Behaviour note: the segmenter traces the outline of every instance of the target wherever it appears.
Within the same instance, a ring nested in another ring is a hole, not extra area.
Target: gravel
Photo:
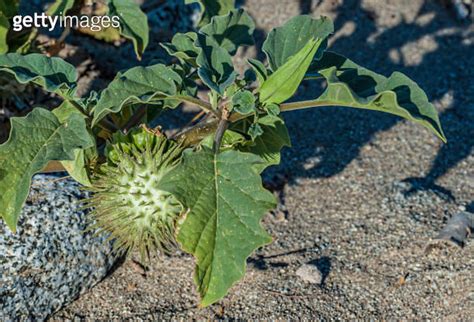
[[[49,175],[37,175],[33,181],[33,187],[28,200],[22,212],[16,234],[12,233],[1,220],[0,225],[0,321],[33,320],[42,320],[79,296],[105,277],[113,263],[110,244],[105,242],[105,236],[98,237],[84,231],[88,226],[85,212],[79,210],[78,200],[85,195],[79,189],[78,185],[69,180],[54,181],[57,177]]]

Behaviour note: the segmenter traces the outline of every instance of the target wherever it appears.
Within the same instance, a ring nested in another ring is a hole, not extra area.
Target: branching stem
[[[222,142],[222,140],[226,130],[227,130],[229,121],[228,122],[229,112],[225,106],[222,110],[222,117],[219,121],[216,132],[213,144],[213,149],[216,154],[218,153]]]
[[[190,96],[182,95],[177,95],[172,97],[183,102],[187,102],[195,105],[199,107],[208,113],[212,113],[214,116],[219,117],[219,115],[213,108],[211,104],[202,100]]]
[[[211,119],[213,120],[206,119],[192,127],[185,130],[178,135],[176,139],[180,142],[185,146],[191,146],[198,143],[205,137],[217,131],[220,123],[220,118],[216,119]],[[283,112],[302,109],[313,107],[333,106],[337,106],[339,105],[331,102],[323,101],[317,102],[312,100],[310,101],[302,101],[289,103],[285,103],[280,105],[280,110]],[[233,113],[228,119],[228,123],[233,123],[245,118],[246,116],[237,113]]]

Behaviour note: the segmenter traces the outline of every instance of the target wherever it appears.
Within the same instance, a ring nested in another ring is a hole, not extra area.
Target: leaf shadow
[[[313,265],[320,271],[320,272],[322,276],[321,283],[321,285],[325,285],[324,284],[331,271],[332,267],[330,258],[326,256],[324,256],[317,259],[311,261],[306,264]]]
[[[267,270],[271,268],[279,268],[288,267],[289,263],[282,261],[275,262],[269,260],[284,257],[290,255],[299,254],[303,254],[311,250],[308,248],[303,248],[271,255],[256,254],[251,257],[246,262],[259,270]]]
[[[346,35],[339,36],[327,49],[342,53],[361,65],[386,75],[398,69],[419,83],[426,92],[431,101],[442,100],[447,94],[452,96],[451,106],[439,114],[441,122],[449,143],[440,147],[428,173],[417,180],[406,180],[413,184],[413,190],[428,189],[440,192],[450,199],[455,198],[450,189],[437,185],[436,181],[472,153],[474,142],[474,118],[472,97],[474,87],[470,79],[474,64],[471,58],[474,54],[473,43],[465,40],[473,35],[465,31],[438,2],[424,1],[416,17],[434,15],[430,22],[422,24],[402,18],[399,23],[378,31],[374,17],[379,13],[370,11],[363,6],[361,0],[343,0],[335,9],[336,18],[334,22],[336,31],[348,24],[353,24],[353,31]],[[327,178],[339,174],[355,159],[359,157],[361,148],[371,142],[376,134],[390,130],[401,121],[401,118],[383,113],[335,107],[298,111],[284,115],[292,137],[293,148],[283,150],[282,165],[269,171],[283,172],[290,177],[290,185],[298,178]],[[433,40],[435,49],[427,52],[415,64],[403,58],[403,48],[415,42],[427,37]],[[309,99],[314,97],[316,92],[321,90],[320,84],[305,84],[297,99]],[[398,102],[416,114],[415,108],[403,99]],[[394,89],[408,98],[410,94],[404,87]],[[399,62],[392,59],[393,52],[402,57]],[[309,170],[306,165],[310,161],[315,163]],[[318,6],[311,13],[318,15]]]

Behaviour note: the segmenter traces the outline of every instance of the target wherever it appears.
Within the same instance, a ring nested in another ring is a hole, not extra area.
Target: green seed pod
[[[107,145],[106,152],[109,161],[102,165],[100,171],[93,180],[92,192],[93,196],[86,201],[86,206],[91,207],[91,218],[95,220],[94,228],[110,234],[110,238],[115,240],[114,245],[119,254],[128,253],[134,249],[139,249],[142,260],[149,257],[150,251],[157,250],[167,252],[175,245],[174,236],[176,222],[182,210],[182,206],[170,193],[158,189],[160,180],[178,161],[182,150],[177,144],[166,139],[164,135],[158,136],[143,129],[137,129],[125,135],[115,135],[112,142]]]

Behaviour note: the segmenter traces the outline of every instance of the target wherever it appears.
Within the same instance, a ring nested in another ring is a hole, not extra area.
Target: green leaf
[[[276,116],[280,114],[280,107],[276,104],[272,104],[274,103],[264,106],[265,111],[270,115],[275,116]]]
[[[250,91],[240,91],[234,94],[232,98],[232,110],[235,111],[240,114],[245,115],[250,114],[256,112],[255,97]]]
[[[8,52],[8,46],[7,39],[8,31],[10,27],[10,24],[8,18],[4,16],[2,12],[0,12],[0,54],[4,54]]]
[[[190,65],[184,65],[174,64],[170,66],[174,72],[175,72],[181,77],[182,81],[179,93],[186,96],[196,97],[198,92],[198,85],[195,81],[200,78],[195,72],[195,70]]]
[[[255,141],[255,139],[263,134],[263,131],[261,127],[258,123],[252,123],[249,128],[248,133],[253,141]]]
[[[280,164],[280,151],[284,146],[291,147],[291,142],[287,128],[282,118],[275,116],[268,115],[259,119],[258,123],[263,131],[263,133],[255,139],[252,145],[244,145],[239,149],[242,151],[251,153],[260,157],[264,161],[253,166],[257,171],[259,173],[269,166]]]
[[[258,88],[262,87],[261,86],[265,81],[268,77],[268,73],[266,68],[264,64],[258,60],[250,58],[249,60],[248,58],[248,62],[254,71],[257,77],[259,85]]]
[[[84,118],[86,118],[86,116],[82,113],[69,101],[63,101],[59,107],[55,108],[52,112],[62,124],[64,122],[73,114],[77,114]],[[79,101],[77,104],[80,105]]]
[[[10,27],[9,19],[16,15],[18,11],[19,1],[17,0],[0,0],[0,54],[8,53],[9,49],[8,38],[7,38]]]
[[[121,34],[128,39],[132,40],[137,57],[140,61],[149,41],[149,31],[148,20],[146,14],[142,12],[139,5],[135,1],[127,0],[109,0],[109,16],[120,16],[120,24]]]
[[[61,161],[61,163],[72,178],[81,184],[85,186],[92,186],[91,178],[91,174],[89,170],[89,162],[94,159],[98,157],[97,151],[98,150],[94,147],[86,149],[78,149],[74,151],[74,160],[70,161]],[[93,139],[92,135],[90,139]]]
[[[290,57],[301,51],[307,44],[310,39],[321,39],[322,42],[315,58],[320,58],[327,45],[326,38],[333,32],[334,28],[332,21],[328,18],[323,16],[318,19],[305,15],[292,18],[282,26],[274,29],[270,32],[262,47],[267,56],[271,70],[275,71],[286,63]]]
[[[51,16],[65,16],[69,10],[73,8],[75,1],[76,0],[56,0],[49,8],[46,13]]]
[[[17,81],[23,84],[34,83],[42,87],[47,91],[55,93],[66,98],[72,98],[75,94],[77,75],[75,67],[61,59],[56,57],[50,58],[40,54],[35,54],[23,55],[15,53],[9,53],[4,55],[0,55],[0,72],[4,71],[14,75]]]
[[[274,73],[270,75],[260,88],[260,101],[265,104],[275,103],[276,104],[282,103],[294,95],[305,75],[310,65],[317,50],[322,42],[322,39],[315,40],[311,38],[306,45],[297,53],[293,56],[284,64],[277,69]]]
[[[200,32],[214,38],[218,44],[232,55],[237,51],[238,47],[246,45],[250,46],[254,44],[253,34],[255,29],[255,24],[251,17],[242,9],[232,10],[226,15],[213,17],[209,24],[201,28]]]
[[[105,28],[99,31],[93,31],[92,29],[88,28],[82,28],[76,30],[91,37],[92,37],[98,40],[110,43],[113,43],[120,40],[121,39],[121,35],[120,30],[112,27],[108,27],[110,28]]]
[[[3,13],[4,17],[11,18],[18,13],[19,7],[19,0],[0,0],[0,13]]]
[[[236,77],[231,57],[229,53],[217,43],[214,39],[203,34],[199,34],[195,44],[200,47],[201,51],[198,56],[197,63],[199,65],[198,74],[202,81],[211,89],[222,95],[223,95],[227,87],[229,87],[234,81]]]
[[[87,186],[91,186],[90,175],[88,169],[89,165],[89,161],[97,157],[98,156],[95,143],[93,147],[86,149],[78,149],[74,151],[74,160],[69,160],[61,161],[61,163],[72,178],[83,185]],[[57,118],[60,123],[64,123],[70,118],[72,114],[76,114],[80,117],[86,119],[86,116],[82,113],[68,101],[64,101],[60,106],[52,111],[52,112]],[[91,140],[96,141],[90,133],[89,135]],[[80,105],[79,101],[77,105]]]
[[[221,146],[220,151],[231,149],[235,146],[239,144],[243,143],[247,140],[246,139],[241,133],[234,131],[230,130],[226,130],[222,138]],[[210,149],[212,149],[214,144],[215,134],[214,132],[206,137],[200,142],[200,146],[204,146]]]
[[[157,64],[149,67],[135,67],[117,76],[101,94],[99,99],[94,109],[94,114],[93,125],[95,125],[105,116],[110,113],[117,113],[121,111],[124,106],[140,103],[151,104],[162,104],[158,99],[162,99],[177,93],[177,84],[181,84],[181,77],[169,67],[161,64]]]
[[[189,211],[180,226],[177,238],[184,250],[194,255],[196,259],[195,281],[201,296],[201,306],[207,306],[221,299],[235,283],[244,276],[247,258],[255,249],[271,242],[271,238],[260,225],[260,221],[266,212],[275,206],[275,200],[272,194],[264,189],[259,175],[254,171],[253,166],[261,160],[258,156],[231,150],[215,154],[210,149],[204,148],[200,152],[185,151],[182,162],[162,179],[161,189],[171,192]]]
[[[91,139],[84,119],[77,114],[72,114],[65,123],[61,123],[53,113],[45,109],[36,108],[25,117],[15,117],[11,119],[12,127],[9,140],[0,147],[0,215],[5,221],[11,230],[15,231],[17,222],[23,205],[27,197],[32,176],[43,169],[49,161],[74,160],[74,150],[91,147],[94,143]]]
[[[320,97],[307,103],[313,102],[319,106],[323,104],[368,109],[397,115],[425,126],[446,142],[436,109],[429,101],[425,93],[417,84],[402,73],[394,72],[389,78],[373,72],[356,64],[350,60],[338,54],[331,52],[325,52],[321,60],[313,63],[309,70],[310,73],[318,72],[325,77],[328,83],[327,88]]]
[[[196,59],[200,51],[195,45],[195,42],[197,38],[197,34],[193,32],[189,32],[184,34],[180,33],[175,34],[173,38],[171,43],[161,43],[160,45],[166,50],[168,54],[177,58],[183,63],[188,63],[197,68]]]
[[[196,3],[200,3],[202,13],[201,14],[201,18],[199,24],[200,27],[205,25],[210,22],[212,17],[217,16],[224,15],[226,14],[235,7],[235,0],[185,0],[186,4]]]

